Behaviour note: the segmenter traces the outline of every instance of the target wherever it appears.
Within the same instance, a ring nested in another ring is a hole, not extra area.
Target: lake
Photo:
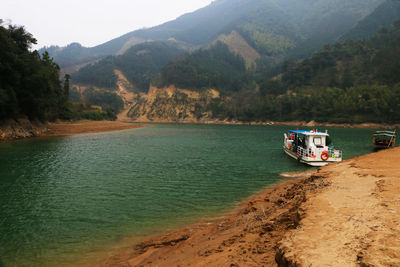
[[[294,127],[277,126],[202,125],[153,124],[148,127],[124,131],[50,138],[37,138],[20,141],[0,143],[0,259],[4,266],[64,266],[89,265],[92,260],[152,234],[156,234],[205,219],[210,219],[234,208],[237,204],[263,188],[281,181],[279,173],[306,170],[310,168],[288,157],[282,150],[283,133]],[[336,148],[343,149],[344,158],[350,158],[371,152],[371,135],[374,130],[356,129],[328,128]]]

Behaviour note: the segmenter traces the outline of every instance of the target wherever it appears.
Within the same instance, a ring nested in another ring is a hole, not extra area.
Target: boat
[[[283,148],[286,154],[302,163],[307,164],[313,166],[324,166],[329,163],[338,162],[342,161],[342,151],[334,149],[331,140],[329,136],[328,131],[322,132],[314,130],[309,131],[303,130],[290,130],[289,132],[284,134],[284,143]]]
[[[384,149],[391,148],[395,146],[396,136],[396,132],[394,131],[376,131],[373,135],[373,147],[376,149]]]

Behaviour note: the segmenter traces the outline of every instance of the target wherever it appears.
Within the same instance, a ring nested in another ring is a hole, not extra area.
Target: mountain
[[[244,120],[252,120],[256,118],[265,118],[265,104],[260,99],[283,94],[289,89],[293,90],[300,86],[341,86],[358,85],[358,82],[350,81],[352,77],[360,77],[366,81],[369,77],[353,71],[360,69],[357,64],[344,63],[344,59],[337,59],[331,50],[323,50],[311,58],[307,57],[327,44],[333,43],[356,28],[375,14],[384,14],[394,9],[386,6],[390,0],[296,0],[219,0],[204,8],[156,27],[132,32],[111,41],[101,46],[114,49],[114,55],[101,59],[89,58],[94,61],[72,74],[72,81],[76,86],[76,99],[88,99],[85,90],[90,89],[95,96],[102,99],[95,104],[106,102],[106,92],[117,94],[124,102],[124,114],[142,118],[149,112],[157,112],[150,117],[164,120],[167,116],[157,116],[164,113],[163,103],[169,103],[170,114],[174,114],[173,119],[180,118],[179,114],[192,114],[188,118],[202,118],[202,114],[224,118]],[[204,101],[189,104],[190,107],[182,107],[183,103],[190,103],[184,95],[193,95],[196,91],[199,95],[194,101]],[[212,89],[217,91],[220,97],[204,99],[205,92]],[[286,61],[280,71],[279,65],[289,58],[302,60],[304,67],[295,62]],[[354,47],[349,51],[332,50],[340,54],[350,53]],[[136,106],[135,112],[130,112],[131,105]],[[356,62],[362,55],[357,55],[352,61]],[[93,50],[81,49],[83,54]],[[269,80],[274,73],[278,78]],[[111,51],[99,48],[95,51]],[[147,107],[151,102],[155,109]],[[166,96],[164,90],[170,92]],[[360,72],[368,73],[365,69]]]
[[[361,20],[375,10],[383,1],[368,0],[364,1],[342,1],[332,0],[300,1],[294,5],[289,5],[293,1],[287,0],[286,1],[290,16],[294,24],[299,25],[300,31],[305,37],[302,41],[298,43],[296,47],[289,52],[289,57],[295,59],[307,56],[320,49],[326,44],[334,42],[344,34],[350,30]]]
[[[86,65],[76,72],[72,74],[72,81],[76,84],[94,86],[112,89],[116,89],[117,76],[115,73],[115,69],[122,71],[126,78],[133,85],[131,91],[147,91],[151,80],[160,72],[161,68],[184,52],[184,51],[173,42],[156,41],[137,44],[126,51],[123,55],[107,57],[95,63]]]
[[[400,20],[397,20],[391,28],[382,30],[371,38],[363,40],[349,40],[343,43],[338,42],[332,45],[326,45],[324,49],[317,52],[311,57],[298,62],[286,62],[280,74],[273,78],[260,81],[259,95],[260,111],[254,108],[252,114],[259,119],[265,116],[273,119],[284,120],[308,120],[338,122],[400,122],[400,107],[397,103],[400,99]]]
[[[155,86],[151,86],[148,94],[140,95],[133,101],[127,114],[133,119],[139,121],[177,121],[181,122],[240,121],[244,122],[255,121],[307,121],[349,123],[375,122],[380,123],[400,123],[400,33],[400,20],[394,23],[394,27],[380,30],[378,34],[366,40],[349,40],[343,43],[339,42],[325,47],[311,56],[300,61],[287,61],[275,77],[255,79],[258,85],[252,84],[251,73],[247,71],[248,76],[235,77],[235,71],[244,72],[244,62],[240,62],[220,43],[206,50],[200,50],[175,62],[166,65],[161,72],[162,84]],[[176,83],[192,90],[176,88]],[[238,90],[230,82],[239,82]],[[174,82],[167,82],[170,78]]]
[[[368,38],[372,36],[379,31],[380,28],[386,27],[391,27],[394,21],[400,18],[400,0],[387,0],[377,7],[373,12],[357,23],[358,24],[340,38],[341,40],[354,39],[361,39]]]
[[[400,20],[396,20],[391,28],[382,28],[379,33],[369,38],[361,40],[353,40],[349,39],[344,42],[338,42],[332,45],[327,45],[321,50],[315,53],[310,57],[298,62],[288,61],[284,64],[280,75],[281,87],[287,90],[295,90],[306,87],[314,88],[319,87],[339,87],[344,89],[355,86],[362,86],[375,84],[392,86],[400,82]],[[261,90],[269,90],[261,85]]]
[[[183,48],[188,49],[200,47],[211,43],[223,34],[228,35],[235,32],[262,56],[275,58],[285,56],[290,51],[293,56],[299,57],[310,54],[329,42],[335,40],[348,31],[362,19],[373,11],[378,6],[385,0],[216,0],[208,6],[191,13],[186,14],[174,20],[152,28],[133,31],[103,44],[90,48],[83,47],[75,43],[63,48],[59,47],[50,47],[41,49],[41,53],[46,49],[59,65],[63,68],[84,64],[100,59],[108,55],[123,54],[130,47],[147,41],[174,40]]]
[[[367,27],[369,35],[380,28],[374,24],[383,25],[384,18],[396,18],[396,3],[391,0],[374,1],[311,0],[275,0],[247,2],[243,0],[227,1],[220,0],[213,3],[223,5],[227,3],[238,6],[244,2],[253,7],[259,4],[250,14],[244,13],[218,28],[210,30],[203,44],[188,41],[195,32],[189,30],[193,13],[184,17],[186,24],[174,32],[166,27],[161,25],[134,37],[143,40],[150,37],[159,38],[169,36],[168,41],[149,41],[131,46],[124,45],[124,53],[106,58],[88,66],[72,76],[79,83],[86,83],[75,76],[81,74],[82,78],[94,77],[91,82],[87,81],[86,90],[91,83],[101,82],[103,78],[117,76],[116,81],[103,84],[92,92],[97,94],[103,90],[112,90],[124,100],[124,116],[143,121],[223,121],[313,120],[327,122],[400,122],[398,103],[400,96],[399,63],[400,47],[399,22],[395,20],[393,29],[382,28],[371,38],[357,40],[357,30],[369,20],[375,27]],[[198,11],[197,21],[207,14]],[[340,38],[347,35],[349,39],[345,41]],[[177,24],[178,19],[166,25]],[[192,24],[196,28],[202,25]],[[144,81],[142,87],[138,81]],[[151,46],[158,47],[152,51]]]
[[[226,45],[221,42],[218,42],[207,49],[201,49],[196,51],[189,55],[184,56],[175,61],[169,63],[163,68],[157,80],[153,83],[160,87],[168,87],[172,85],[181,88],[189,89],[195,91],[200,91],[206,88],[213,88],[218,90],[227,92],[234,91],[239,91],[247,86],[248,82],[244,59],[238,55],[231,52]]]

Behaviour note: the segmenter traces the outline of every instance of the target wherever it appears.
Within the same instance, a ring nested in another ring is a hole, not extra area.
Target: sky
[[[36,38],[38,43],[33,48],[38,49],[44,46],[56,45],[64,46],[73,42],[77,42],[87,47],[96,46],[134,30],[155,26],[176,18],[186,13],[194,11],[211,3],[212,0],[119,0],[2,0],[0,3],[0,19],[12,24],[22,26]]]

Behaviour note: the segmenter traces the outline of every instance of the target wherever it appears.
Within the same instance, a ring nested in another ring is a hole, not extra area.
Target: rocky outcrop
[[[9,119],[0,123],[0,141],[6,141],[20,139],[42,135],[46,133],[47,129],[45,125],[39,122],[32,122],[27,119],[23,119],[13,120]]]
[[[151,86],[147,94],[141,94],[137,96],[127,115],[135,121],[144,122],[206,122],[212,117],[212,113],[205,111],[206,107],[212,100],[220,97],[219,92],[213,89],[205,90],[207,91],[198,92],[181,89],[176,88],[172,86],[165,88],[159,88]]]

